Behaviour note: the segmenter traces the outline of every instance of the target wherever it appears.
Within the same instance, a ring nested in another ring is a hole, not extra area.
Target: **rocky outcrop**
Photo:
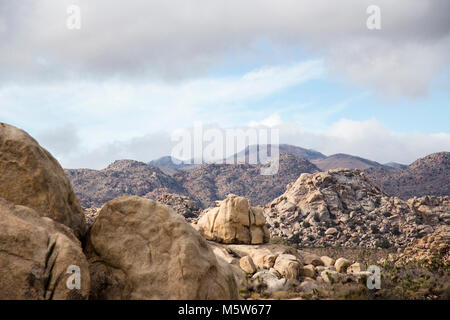
[[[134,196],[126,196],[111,201],[103,206],[88,235],[86,252],[90,266],[91,280],[91,294],[93,299],[233,299],[237,297],[236,283],[230,270],[224,263],[218,260],[205,241],[183,218],[168,207],[151,200]]]
[[[266,219],[269,224],[272,236],[278,236],[288,238],[305,246],[338,245],[352,247],[358,246],[371,247],[405,246],[417,237],[433,232],[433,225],[428,225],[430,221],[438,222],[446,220],[450,209],[448,199],[444,198],[439,199],[433,198],[428,201],[416,199],[409,203],[397,198],[388,196],[381,191],[359,170],[337,169],[313,174],[302,174],[295,183],[289,184],[285,193],[268,204],[265,208]]]
[[[83,212],[73,191],[69,180],[65,175],[63,170],[55,158],[43,148],[30,136],[25,131],[0,122],[0,196],[8,201],[34,209],[42,216],[46,216],[69,227],[80,237],[85,233],[86,227]]]
[[[30,208],[10,203],[0,198],[0,300],[7,299],[34,299],[38,300],[47,299],[87,299],[90,291],[90,281],[88,264],[81,248],[81,244],[69,228],[47,217],[42,217],[41,214]],[[76,275],[79,270],[79,277]]]
[[[436,228],[434,232],[420,239],[416,239],[405,249],[403,253],[396,257],[397,265],[401,265],[411,261],[418,261],[423,263],[432,267],[436,267],[436,264],[442,265],[446,268],[450,267],[450,226],[446,225],[443,225]]]
[[[230,194],[224,201],[218,201],[217,207],[208,209],[201,214],[195,227],[206,239],[223,243],[260,244],[268,242],[270,237],[266,224],[263,212],[261,208],[250,206],[248,199]]]
[[[413,212],[423,219],[426,224],[434,226],[442,224],[450,225],[450,199],[448,196],[442,197],[427,196],[419,198],[416,197],[408,200],[407,203]]]
[[[177,194],[164,193],[154,198],[154,200],[169,206],[177,213],[183,216],[187,221],[191,221],[199,216],[201,210],[199,206],[196,202],[185,196]]]

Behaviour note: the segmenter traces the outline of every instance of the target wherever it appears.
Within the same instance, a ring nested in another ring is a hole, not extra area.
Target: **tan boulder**
[[[177,214],[169,207],[148,199],[134,196],[125,196],[108,202],[103,206],[88,235],[86,252],[90,266],[92,282],[91,294],[93,299],[236,299],[238,295],[234,276],[228,264],[219,262],[203,237],[185,221],[183,217]]]
[[[327,256],[323,256],[319,259],[321,259],[325,267],[329,267],[334,266],[335,262],[335,259],[332,258]]]
[[[35,210],[42,216],[46,216],[71,228],[79,238],[84,235],[86,228],[85,219],[81,208],[69,181],[57,160],[24,131],[0,122],[0,175],[1,179],[0,188],[0,197],[15,204],[26,206]]]
[[[34,299],[38,300],[47,299],[87,299],[90,291],[90,280],[88,264],[82,251],[81,244],[69,228],[46,217],[42,217],[33,209],[23,206],[15,205],[3,199],[0,199],[0,300],[7,299]]]
[[[324,263],[318,255],[310,253],[304,252],[302,255],[304,262],[306,265],[311,264],[315,266],[320,266],[324,265]]]
[[[341,276],[337,271],[329,270],[325,270],[321,272],[320,277],[327,283],[333,284],[338,282],[341,280]]]
[[[260,244],[269,242],[270,235],[265,225],[265,218],[262,209],[257,207],[250,207],[248,199],[234,195],[228,195],[226,199],[218,202],[218,207],[208,209],[203,212],[195,226],[198,230],[206,239],[222,243]]]
[[[365,267],[361,263],[357,262],[348,267],[346,271],[349,274],[355,274],[359,273],[363,271],[365,271]]]
[[[314,278],[316,274],[316,268],[311,264],[303,266],[302,271],[301,269],[300,275],[305,277]]]
[[[335,265],[336,271],[340,273],[345,273],[347,269],[352,263],[350,260],[344,258],[340,258],[336,260]]]
[[[273,268],[281,274],[284,278],[291,279],[298,279],[298,278],[300,274],[301,264],[294,255],[286,254],[280,254],[277,258],[276,260]]]
[[[249,256],[245,256],[241,258],[239,262],[240,264],[240,268],[245,272],[249,274],[252,274],[256,272],[257,270],[255,265],[251,257]]]

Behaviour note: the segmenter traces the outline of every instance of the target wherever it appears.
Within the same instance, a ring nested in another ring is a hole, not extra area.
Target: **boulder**
[[[30,208],[13,204],[0,198],[0,300],[7,299],[19,300],[26,299],[40,300],[45,299],[59,300],[64,299],[87,299],[90,291],[90,280],[88,263],[82,251],[81,244],[69,228],[47,217],[42,217],[41,214]]]
[[[337,271],[329,270],[323,270],[320,275],[324,282],[332,284],[339,282],[341,279],[340,275]]]
[[[293,280],[284,278],[278,278],[276,274],[268,270],[264,270],[256,273],[252,278],[254,288],[261,288],[265,291],[271,293],[282,291],[287,291],[292,289]]]
[[[307,252],[303,253],[302,252],[302,256],[305,264],[311,264],[314,266],[323,266],[324,264],[324,263],[318,255],[310,253],[305,253]]]
[[[86,230],[85,218],[79,203],[73,191],[69,180],[57,160],[24,131],[0,122],[0,197],[17,205],[23,205],[35,210],[42,216],[46,216],[71,228],[77,237],[81,238]]]
[[[269,232],[265,225],[265,218],[262,209],[257,207],[250,207],[248,199],[234,195],[228,195],[226,199],[218,202],[218,207],[207,209],[201,214],[196,227],[201,234],[207,239],[221,243],[252,244],[258,244],[267,243],[270,238]]]
[[[240,266],[241,269],[245,272],[249,274],[254,274],[257,270],[255,265],[251,257],[249,256],[245,256],[241,258],[239,262]]]
[[[358,273],[366,270],[365,269],[365,268],[361,263],[357,262],[349,266],[346,271],[349,274],[353,274]]]
[[[332,258],[327,256],[323,256],[319,259],[321,259],[325,267],[329,267],[334,266],[335,262],[335,259]]]
[[[310,278],[314,278],[316,274],[316,270],[314,266],[315,265],[310,264],[309,265],[303,266],[302,271],[301,269],[300,275],[306,277]]]
[[[275,263],[273,268],[281,274],[284,278],[291,279],[298,279],[300,273],[301,265],[301,264],[294,255],[286,254],[280,254],[276,259]]]
[[[90,266],[91,280],[91,295],[93,299],[238,299],[236,280],[228,264],[219,262],[219,258],[215,256],[205,239],[182,218],[169,207],[148,199],[135,196],[126,196],[109,201],[103,206],[87,237],[86,252]]]
[[[325,235],[336,235],[338,232],[339,231],[335,228],[329,228],[325,231]]]
[[[350,260],[344,258],[340,258],[336,260],[335,265],[336,271],[340,273],[345,273],[347,269],[352,263]]]

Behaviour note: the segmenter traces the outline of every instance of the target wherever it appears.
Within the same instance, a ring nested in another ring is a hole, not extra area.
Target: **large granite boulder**
[[[93,299],[237,299],[237,286],[230,268],[223,261],[219,262],[207,243],[197,231],[185,222],[184,218],[176,213],[169,207],[155,201],[135,196],[126,196],[110,201],[104,205],[98,215],[87,236],[87,245],[86,252],[90,264],[91,280],[91,295]]]
[[[266,243],[270,240],[270,235],[267,228],[265,218],[262,209],[257,207],[251,207],[248,199],[230,194],[225,200],[218,202],[218,207],[208,209],[203,212],[198,221],[196,227],[203,236],[207,239],[221,243],[233,244],[261,244]]]
[[[46,216],[71,228],[78,237],[82,237],[86,229],[85,219],[78,201],[73,191],[69,180],[57,160],[24,131],[10,125],[0,123],[0,196],[8,201],[34,209],[42,216]]]
[[[41,217],[39,213],[30,208],[13,204],[0,198],[0,300],[7,299],[19,300],[26,299],[87,299],[90,291],[90,280],[88,263],[82,251],[81,244],[69,228],[46,217]]]

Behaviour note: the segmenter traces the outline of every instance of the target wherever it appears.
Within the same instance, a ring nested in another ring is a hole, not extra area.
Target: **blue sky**
[[[130,0],[126,7],[115,1],[57,1],[45,0],[25,6],[12,2],[0,5],[0,120],[22,128],[34,136],[66,166],[100,168],[117,159],[128,158],[145,161],[170,154],[173,144],[170,134],[181,128],[192,128],[196,121],[219,128],[242,127],[268,127],[280,130],[280,141],[318,150],[326,154],[350,153],[381,162],[394,161],[408,163],[434,152],[450,150],[449,62],[450,54],[450,26],[444,13],[449,5],[447,1],[399,2],[380,1],[382,29],[369,31],[365,25],[369,1],[345,0],[336,7],[325,1],[281,1],[275,9],[270,1],[226,2],[210,2],[208,6],[196,0],[180,1],[169,6],[155,1]],[[80,30],[68,30],[65,24],[67,6],[73,3],[80,5],[83,23]]]

